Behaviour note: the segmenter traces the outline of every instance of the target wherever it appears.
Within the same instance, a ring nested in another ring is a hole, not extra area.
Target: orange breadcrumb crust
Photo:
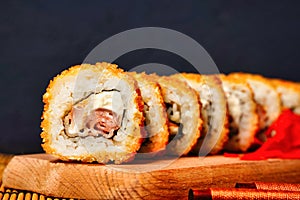
[[[216,154],[220,152],[223,148],[225,144],[228,140],[229,128],[228,116],[228,112],[226,109],[226,115],[223,127],[218,140],[214,147],[213,148],[210,152],[210,154]],[[198,74],[192,73],[179,73],[181,74],[176,74],[174,77],[187,79],[188,80],[198,84],[207,84],[205,77],[204,77],[205,75]],[[216,84],[219,82],[221,85],[221,82],[219,78],[217,78],[217,75],[210,75],[209,77],[213,79],[214,79],[215,82],[212,84]],[[202,134],[201,137],[202,139]],[[205,137],[204,135],[203,137]],[[218,80],[215,80],[216,79]],[[224,97],[225,99],[225,96]],[[225,103],[226,105],[226,102]]]

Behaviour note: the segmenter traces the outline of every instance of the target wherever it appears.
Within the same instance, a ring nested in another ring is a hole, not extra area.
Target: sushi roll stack
[[[43,140],[42,146],[46,153],[52,154],[63,160],[72,160],[104,163],[113,162],[117,164],[133,160],[136,154],[143,154],[147,158],[166,156],[180,156],[190,154],[198,155],[217,154],[225,151],[234,152],[247,152],[257,138],[263,143],[267,139],[264,135],[265,130],[277,119],[283,109],[289,109],[298,114],[300,113],[300,84],[289,81],[267,78],[257,75],[241,73],[206,75],[187,73],[176,74],[169,76],[131,72],[125,72],[116,65],[103,62],[94,65],[84,64],[72,67],[64,71],[51,81],[43,97],[44,107],[41,126],[42,130],[41,136]]]

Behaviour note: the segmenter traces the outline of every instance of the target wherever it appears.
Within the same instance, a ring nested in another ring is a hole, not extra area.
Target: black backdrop
[[[212,1],[129,1],[82,1],[77,0],[63,1],[59,0],[37,1],[8,0],[0,2],[0,82],[1,95],[0,102],[0,152],[17,153],[42,152],[39,127],[42,108],[41,97],[50,79],[63,70],[72,65],[81,63],[89,52],[99,43],[109,37],[122,31],[133,28],[148,26],[164,27],[176,30],[188,35],[201,44],[209,53],[216,63],[221,72],[243,71],[257,73],[272,77],[278,77],[296,81],[300,81],[299,49],[300,45],[300,1],[284,1],[280,0],[266,1],[257,0],[247,1],[236,0]],[[156,50],[142,50],[121,56],[116,62],[122,66],[133,66],[149,62],[156,62],[176,67],[180,70],[187,70],[185,61],[165,52]]]

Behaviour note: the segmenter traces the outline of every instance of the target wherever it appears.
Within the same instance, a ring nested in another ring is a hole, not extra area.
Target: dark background
[[[76,0],[68,1],[55,0],[41,1],[23,0],[0,1],[0,87],[1,91],[0,106],[0,152],[13,153],[29,153],[42,151],[40,144],[40,118],[43,106],[41,99],[50,79],[71,65],[80,64],[91,50],[102,41],[115,34],[128,29],[147,26],[165,27],[179,31],[192,37],[206,49],[222,72],[227,73],[234,71],[241,71],[258,73],[271,77],[278,77],[300,82],[299,48],[300,44],[300,1],[284,1],[280,0],[264,1],[257,0],[247,1],[238,0],[210,1],[130,1],[130,3],[123,1],[80,1]],[[141,50],[124,55],[115,62],[122,66],[132,66],[149,62],[156,62],[175,67],[183,71],[192,71],[186,61],[169,53],[157,50]]]

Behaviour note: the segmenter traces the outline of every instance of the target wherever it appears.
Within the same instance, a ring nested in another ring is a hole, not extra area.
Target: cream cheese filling
[[[169,121],[169,131],[171,135],[175,135],[177,134],[179,130],[179,126],[181,119],[180,106],[174,102],[171,102],[166,104],[167,108],[167,114]]]

